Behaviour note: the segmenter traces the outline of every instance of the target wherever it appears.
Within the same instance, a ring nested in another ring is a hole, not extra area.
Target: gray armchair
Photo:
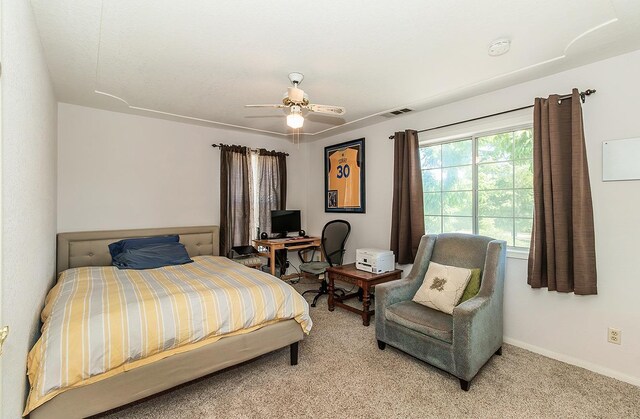
[[[503,293],[506,253],[506,242],[483,236],[451,233],[436,235],[426,235],[422,237],[412,270],[406,278],[382,284],[376,286],[375,310],[376,336],[381,351],[388,344],[432,365],[448,372],[459,378],[462,390],[468,391],[472,379],[493,354],[501,355],[503,336]],[[412,298],[421,285],[431,259],[440,264],[469,268],[482,268],[481,287],[477,295],[454,308],[452,316],[413,302]]]

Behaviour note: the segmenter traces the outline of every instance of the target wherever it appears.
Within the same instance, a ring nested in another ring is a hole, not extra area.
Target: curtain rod
[[[230,146],[228,145],[230,144],[217,143],[219,144],[212,144],[212,147]],[[261,149],[246,147],[251,151],[257,152],[260,151]],[[289,156],[289,153],[281,153],[284,154],[285,156]],[[275,149],[270,151],[276,153]],[[243,146],[240,146],[233,145],[231,146],[241,147]],[[267,149],[263,149],[261,150],[266,150]]]
[[[526,109],[534,107],[534,105],[529,105],[527,106],[519,107],[487,115],[447,124],[429,128],[416,131],[419,133],[430,131],[448,127],[479,120],[495,116],[497,116]],[[586,89],[588,90],[579,93],[582,102],[585,103],[586,99],[586,96],[596,93],[596,89]],[[564,100],[572,97],[572,94],[568,94],[559,97],[559,100]],[[388,137],[390,140],[396,137],[392,135]]]

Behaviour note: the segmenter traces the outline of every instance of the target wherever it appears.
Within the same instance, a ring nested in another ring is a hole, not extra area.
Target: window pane
[[[499,217],[513,217],[513,190],[502,191],[498,190],[499,191],[478,191],[478,216]]]
[[[465,165],[472,164],[472,139],[459,141],[443,144],[442,147],[442,167]]]
[[[443,214],[448,215],[456,215],[473,216],[473,195],[471,191],[465,192],[442,192],[442,198]]]
[[[532,159],[533,155],[533,143],[532,130],[527,128],[527,130],[514,131],[515,150],[514,153],[514,159]]]
[[[478,220],[478,224],[479,234],[506,241],[508,246],[513,246],[513,218],[488,218],[480,217]]]
[[[441,227],[442,217],[436,216],[426,216],[425,219],[425,230],[426,234],[438,234],[442,233]]]
[[[472,166],[460,166],[458,167],[453,167],[442,169],[442,187],[444,191],[467,190],[472,190],[473,184]]]
[[[432,169],[430,170],[422,170],[423,190],[425,192],[433,192],[441,190],[441,169]]]
[[[514,191],[515,207],[515,217],[521,217],[532,218],[533,216],[534,203],[533,200],[533,189],[519,189]]]
[[[441,145],[434,145],[436,146],[420,147],[420,157],[421,165],[422,169],[439,168],[441,165]]]
[[[473,217],[443,217],[443,231],[448,233],[452,232],[465,233],[472,234],[473,230]]]
[[[508,132],[506,133],[501,133],[494,135],[478,138],[478,162],[497,161],[505,161],[513,159],[513,132]]]
[[[515,246],[520,247],[529,247],[531,239],[533,219],[515,219],[516,230],[515,241]]]
[[[517,188],[533,188],[533,160],[519,160],[514,163],[515,177],[514,175],[515,185],[513,185]]]
[[[509,189],[513,188],[513,162],[505,162],[503,163],[491,163],[478,165],[478,190],[495,189]]]
[[[530,244],[534,208],[533,191],[533,141],[532,128],[509,131],[446,143],[436,144],[420,148],[420,159],[423,179],[425,226],[427,233],[456,232],[483,234],[507,241],[509,246],[528,248]]]
[[[424,193],[424,215],[436,215],[441,216],[441,193],[437,192],[435,193]]]

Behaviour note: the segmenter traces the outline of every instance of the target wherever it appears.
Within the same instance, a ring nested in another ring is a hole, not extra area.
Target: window
[[[249,169],[251,175],[249,188],[252,198],[250,202],[250,214],[246,214],[250,221],[250,238],[258,239],[261,232],[271,233],[271,210],[281,210],[286,208],[286,154],[272,151],[260,150],[254,150],[250,152]]]
[[[529,248],[533,218],[533,144],[531,126],[491,133],[483,133],[451,141],[430,143],[422,146],[420,152],[424,197],[425,226],[427,233],[455,232],[474,233],[505,240],[510,247]]]

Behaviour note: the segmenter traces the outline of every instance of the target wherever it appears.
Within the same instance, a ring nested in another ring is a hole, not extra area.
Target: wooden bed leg
[[[295,342],[290,345],[290,362],[292,366],[294,366],[298,364],[298,354],[299,342]]]

